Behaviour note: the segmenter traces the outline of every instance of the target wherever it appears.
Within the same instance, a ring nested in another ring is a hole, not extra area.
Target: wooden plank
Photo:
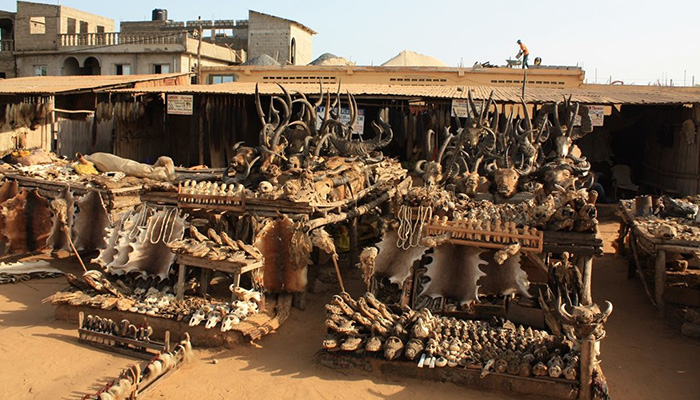
[[[669,286],[665,290],[664,297],[667,302],[677,304],[693,307],[700,307],[700,290],[682,287]]]
[[[656,255],[655,270],[655,299],[657,304],[658,312],[659,317],[663,317],[665,312],[665,306],[664,293],[666,277],[666,254],[665,250],[659,250]]]

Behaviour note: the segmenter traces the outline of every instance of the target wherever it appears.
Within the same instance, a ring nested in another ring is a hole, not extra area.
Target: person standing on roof
[[[523,58],[522,63],[522,68],[529,68],[527,63],[528,61],[529,56],[529,52],[527,48],[524,43],[520,40],[517,40],[517,44],[519,45],[520,49],[516,58],[518,58],[522,55]]]

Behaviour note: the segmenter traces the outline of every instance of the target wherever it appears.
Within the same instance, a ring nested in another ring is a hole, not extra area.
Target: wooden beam
[[[658,312],[658,317],[664,317],[665,313],[665,306],[664,293],[666,277],[666,250],[658,250],[656,258],[655,267],[655,298],[657,306]]]

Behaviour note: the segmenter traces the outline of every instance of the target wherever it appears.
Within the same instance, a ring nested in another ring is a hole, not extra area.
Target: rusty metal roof
[[[543,103],[561,101],[563,97],[571,95],[573,100],[585,104],[613,105],[618,104],[681,104],[700,103],[700,88],[689,88],[645,86],[597,85],[583,85],[578,88],[526,88],[526,99],[527,103]],[[493,86],[474,86],[424,85],[419,86],[374,84],[342,84],[340,89],[341,93],[349,92],[355,96],[370,97],[387,97],[417,99],[439,99],[468,98],[468,89],[472,89],[474,99],[487,99],[492,92],[495,101],[506,103],[519,103],[523,88],[517,87]],[[243,82],[233,82],[211,85],[194,85],[159,87],[140,89],[129,89],[107,90],[114,93],[153,93],[253,95],[255,91],[255,83]],[[288,83],[283,86],[291,92],[299,91],[309,95],[317,95],[319,91],[319,84],[306,84]],[[272,83],[260,83],[259,90],[262,95],[282,94],[279,86]],[[338,87],[325,85],[323,91],[337,92]]]
[[[145,75],[105,75],[83,76],[40,76],[5,79],[0,79],[0,95],[13,95],[17,94],[38,95],[49,95],[61,93],[66,94],[100,89],[115,88],[133,86],[140,83],[163,81],[188,75],[188,73],[173,73],[171,74]]]

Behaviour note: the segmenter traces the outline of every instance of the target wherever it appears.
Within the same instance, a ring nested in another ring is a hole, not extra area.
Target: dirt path
[[[437,392],[440,398],[479,399],[511,399],[522,398],[503,393],[485,392],[453,385],[397,378],[389,379],[366,372],[329,370],[312,362],[323,335],[323,305],[331,296],[327,295],[309,295],[307,309],[303,312],[295,310],[280,330],[254,344],[233,350],[197,351],[197,359],[160,384],[146,399],[185,399],[272,398],[281,399],[434,398]],[[700,342],[685,338],[669,328],[667,322],[657,318],[638,281],[626,279],[626,259],[615,257],[609,245],[617,229],[617,224],[601,224],[601,233],[606,241],[606,255],[594,262],[594,298],[597,303],[611,300],[616,308],[606,326],[607,336],[601,344],[602,364],[614,399],[700,399]],[[53,319],[53,306],[39,303],[41,299],[64,287],[63,278],[0,286],[0,365],[6,366],[0,376],[0,399],[76,399],[113,377],[133,360],[78,344],[74,325]],[[356,296],[362,292],[360,280],[348,277],[351,293]]]

